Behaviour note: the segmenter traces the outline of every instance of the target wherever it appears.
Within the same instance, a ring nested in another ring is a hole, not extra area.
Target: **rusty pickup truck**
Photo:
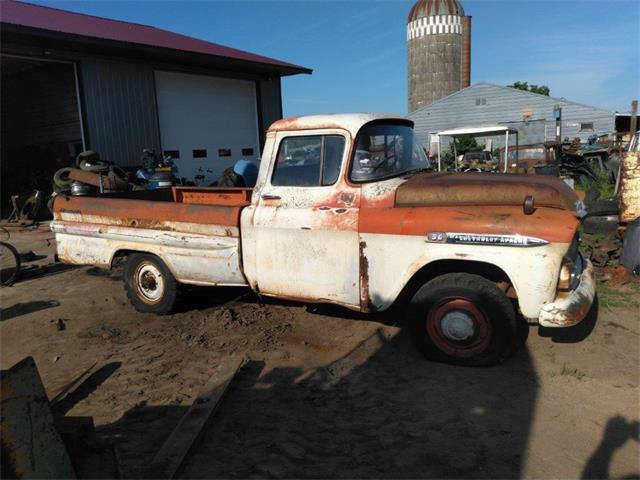
[[[285,119],[275,122],[268,130],[256,185],[253,189],[184,187],[88,197],[57,197],[53,207],[58,256],[65,263],[111,268],[115,262],[125,260],[124,281],[129,300],[138,311],[166,314],[173,310],[182,284],[218,286],[248,286],[260,295],[313,303],[332,303],[360,312],[401,311],[420,350],[430,359],[464,365],[485,365],[499,362],[515,350],[523,329],[534,323],[547,327],[570,327],[585,319],[596,296],[593,267],[578,251],[581,200],[564,182],[553,177],[474,173],[433,172],[426,156],[414,137],[413,122],[398,116],[366,114],[338,114]]]

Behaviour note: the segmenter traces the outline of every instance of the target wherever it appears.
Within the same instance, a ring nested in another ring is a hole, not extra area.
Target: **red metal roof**
[[[104,18],[10,0],[0,0],[0,19],[2,23],[69,34],[169,49],[258,63],[301,73],[311,73],[311,69],[217,44],[149,26]]]

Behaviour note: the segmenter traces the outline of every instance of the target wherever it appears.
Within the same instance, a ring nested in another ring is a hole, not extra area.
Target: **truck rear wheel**
[[[420,350],[430,360],[459,365],[472,366],[487,366],[500,362],[516,350],[517,341],[516,328],[516,315],[511,301],[494,283],[478,275],[459,273],[451,273],[434,278],[419,289],[411,301],[408,310],[408,318],[413,339]]]
[[[124,273],[125,290],[130,301],[136,310],[144,313],[169,314],[174,309],[178,295],[178,283],[162,260],[151,254],[135,253],[130,255],[125,266]]]

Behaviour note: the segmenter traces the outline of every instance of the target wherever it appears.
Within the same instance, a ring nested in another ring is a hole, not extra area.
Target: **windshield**
[[[379,124],[371,124],[362,128],[358,134],[354,156],[351,164],[350,177],[352,181],[361,182],[377,180],[401,175],[412,170],[425,169],[430,167],[429,162],[422,148],[415,139],[413,128],[407,125]]]

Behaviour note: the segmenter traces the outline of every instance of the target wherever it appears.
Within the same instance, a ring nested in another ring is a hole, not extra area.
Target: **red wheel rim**
[[[491,324],[477,306],[469,300],[464,298],[449,298],[443,300],[428,312],[426,323],[427,332],[435,345],[441,350],[451,356],[466,358],[479,354],[487,348],[490,342],[492,329]]]

